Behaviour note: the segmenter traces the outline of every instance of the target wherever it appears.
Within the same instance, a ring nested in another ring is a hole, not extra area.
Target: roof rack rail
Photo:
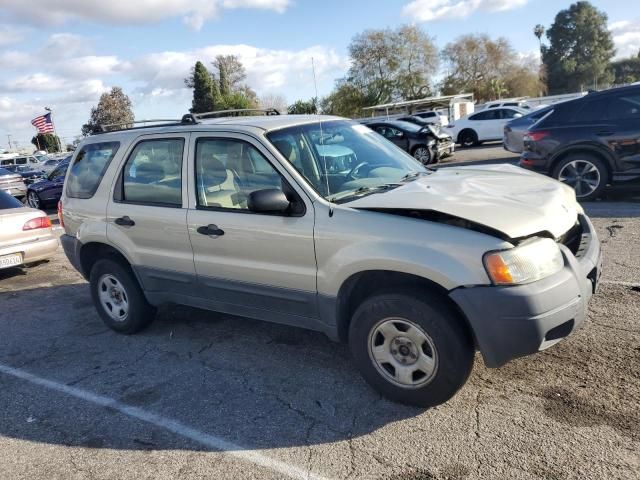
[[[150,119],[138,120],[99,125],[100,129],[99,133],[116,131],[134,129],[148,128],[167,125],[167,126],[184,124],[184,118],[182,119]],[[137,124],[146,124],[149,123],[154,123],[154,125],[149,125],[133,126]],[[162,125],[155,125],[158,123]],[[119,128],[112,128],[114,127],[121,127]]]
[[[280,115],[280,112],[274,108],[263,109],[257,108],[250,108],[246,109],[232,109],[199,113],[193,113],[183,116],[183,122],[185,117],[189,116],[193,119],[196,120],[215,117],[226,116],[238,116],[242,113],[256,112],[261,113],[268,116],[275,115]]]

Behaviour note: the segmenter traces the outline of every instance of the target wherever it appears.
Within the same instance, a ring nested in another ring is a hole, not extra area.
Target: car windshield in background
[[[350,200],[357,196],[380,192],[397,185],[401,182],[427,171],[419,162],[367,127],[350,121],[338,120],[297,126],[275,131],[267,135],[269,140],[284,157],[309,183],[317,192],[330,201],[339,203]]]
[[[420,131],[423,127],[424,126],[417,125],[417,124],[406,121],[390,121],[392,122],[388,122],[391,126],[395,126],[396,127],[412,133],[416,133]]]

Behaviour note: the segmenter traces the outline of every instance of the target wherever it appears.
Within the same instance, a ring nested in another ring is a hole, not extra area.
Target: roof
[[[432,103],[449,102],[456,99],[466,99],[473,100],[473,93],[464,93],[466,94],[461,94],[441,96],[427,97],[421,99],[382,104],[362,108],[362,110],[373,110],[386,109],[399,108],[418,105],[428,103]]]
[[[265,132],[300,125],[325,121],[348,120],[342,117],[323,115],[294,115],[284,114],[279,115],[235,116],[210,118],[198,120],[198,123],[180,123],[179,119],[171,123],[111,131],[93,134],[90,138],[128,134],[132,135],[153,134],[186,131],[211,131],[212,127],[225,126],[224,130],[245,131],[258,129]]]

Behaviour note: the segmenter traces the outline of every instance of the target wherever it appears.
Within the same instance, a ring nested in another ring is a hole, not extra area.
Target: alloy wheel
[[[376,368],[387,380],[403,388],[419,388],[430,382],[434,377],[438,367],[438,358],[435,346],[431,338],[424,332],[420,326],[404,318],[385,318],[376,324],[371,330],[368,341],[369,349],[369,356]]]
[[[40,209],[40,200],[37,194],[38,193],[32,192],[34,191],[29,191],[27,198],[27,202],[31,208]]]
[[[573,160],[562,167],[558,175],[558,180],[572,187],[575,191],[578,198],[585,197],[593,193],[599,187],[601,180],[601,175],[599,169],[591,162],[587,160]]]
[[[423,164],[426,165],[430,162],[431,158],[431,155],[429,149],[425,147],[418,147],[414,152],[413,156],[419,161]]]
[[[120,281],[114,275],[106,274],[101,276],[98,282],[98,293],[101,304],[107,314],[114,320],[118,322],[125,321],[128,315],[129,309],[129,300],[125,289]]]

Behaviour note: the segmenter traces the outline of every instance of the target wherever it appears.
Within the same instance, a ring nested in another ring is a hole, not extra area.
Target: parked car
[[[46,206],[54,205],[58,202],[60,198],[65,177],[69,162],[65,161],[60,163],[56,168],[43,179],[27,186],[27,203],[30,207],[38,209],[48,207]]]
[[[0,269],[8,268],[36,262],[50,257],[56,252],[58,245],[58,240],[52,233],[51,222],[47,215],[42,211],[26,207],[19,201],[10,195],[0,190],[0,250]]]
[[[477,145],[485,141],[493,141],[502,139],[504,126],[511,120],[524,116],[528,111],[514,107],[512,108],[495,108],[483,110],[457,120],[452,124],[448,125],[444,130],[448,133],[455,139],[457,143],[464,147],[469,147]]]
[[[436,111],[422,111],[411,114],[414,116],[427,120],[429,123],[443,126],[448,124],[449,122],[448,116]]]
[[[44,172],[36,169],[29,165],[8,165],[2,168],[14,173],[20,174],[25,184],[28,185],[34,182],[42,179]]]
[[[410,122],[394,120],[367,123],[367,126],[410,154],[424,165],[437,162],[444,157],[453,154],[454,146],[450,136],[442,136],[434,134],[432,129],[427,126],[421,126]]]
[[[524,135],[531,126],[554,109],[551,107],[546,107],[546,108],[535,110],[521,117],[511,120],[504,126],[503,143],[503,147],[507,150],[514,153],[522,153],[524,146]]]
[[[608,184],[637,181],[640,177],[640,86],[636,85],[591,93],[578,99],[554,105],[552,111],[531,127],[524,138],[524,149],[519,166],[548,174],[572,187],[580,200],[591,200],[597,198]]]
[[[487,102],[484,104],[476,107],[478,111],[481,111],[487,109],[506,107],[516,107],[520,109],[527,110],[531,110],[531,106],[527,104],[526,100],[496,100],[494,101]]]
[[[601,272],[600,246],[593,226],[568,186],[509,164],[429,170],[365,126],[339,117],[295,115],[218,118],[189,114],[179,123],[96,134],[81,141],[71,165],[58,209],[65,232],[60,241],[71,263],[88,281],[95,306],[104,323],[117,332],[132,334],[149,325],[159,304],[174,303],[317,330],[348,344],[363,377],[386,398],[423,407],[440,404],[454,395],[470,375],[477,347],[489,367],[498,367],[512,359],[546,349],[570,334],[582,323]],[[317,145],[357,159],[351,168],[329,173]]]
[[[44,172],[48,174],[49,173],[60,163],[58,160],[54,159],[48,159],[41,163],[39,168]]]
[[[14,165],[27,165],[36,168],[40,165],[40,163],[35,156],[16,156],[14,157],[0,160],[0,167],[4,167]]]
[[[0,191],[7,193],[18,198],[23,198],[27,192],[27,188],[20,174],[8,170],[4,168],[0,168]]]

